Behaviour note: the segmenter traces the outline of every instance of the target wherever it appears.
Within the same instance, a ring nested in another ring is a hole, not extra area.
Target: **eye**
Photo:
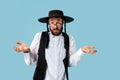
[[[55,24],[59,27],[63,24],[60,23],[58,22]]]
[[[51,24],[54,24],[54,22],[51,22]]]

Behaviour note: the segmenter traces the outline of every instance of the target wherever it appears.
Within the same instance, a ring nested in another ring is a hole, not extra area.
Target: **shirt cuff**
[[[80,57],[81,56],[85,54],[85,52],[83,52],[81,48],[77,51],[77,53]]]

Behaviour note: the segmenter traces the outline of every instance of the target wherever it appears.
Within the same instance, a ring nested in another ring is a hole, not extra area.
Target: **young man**
[[[80,60],[82,55],[86,53],[93,54],[97,51],[95,50],[93,50],[94,46],[86,46],[81,48],[77,51],[76,52],[75,46],[75,42],[72,36],[70,36],[66,34],[66,26],[65,24],[73,21],[74,20],[73,18],[68,16],[64,16],[63,12],[60,10],[51,10],[49,13],[48,17],[44,17],[39,19],[39,21],[43,23],[47,23],[47,32],[44,33],[44,35],[43,37],[43,33],[40,32],[36,34],[32,42],[30,47],[25,44],[26,43],[21,42],[17,42],[17,44],[20,46],[15,46],[14,48],[16,52],[24,52],[25,61],[27,65],[31,65],[36,64],[36,69],[34,75],[33,80],[68,80],[68,66],[74,66],[78,64]],[[63,31],[63,24],[65,29],[65,32],[61,32]],[[48,25],[50,26],[48,29]]]

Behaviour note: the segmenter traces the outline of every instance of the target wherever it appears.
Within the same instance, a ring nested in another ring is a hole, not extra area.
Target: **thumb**
[[[24,44],[21,42],[16,42],[16,44],[20,45]]]

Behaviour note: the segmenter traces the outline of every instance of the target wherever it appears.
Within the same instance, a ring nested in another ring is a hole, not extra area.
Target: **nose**
[[[56,24],[54,24],[54,28],[58,28],[58,25]]]

